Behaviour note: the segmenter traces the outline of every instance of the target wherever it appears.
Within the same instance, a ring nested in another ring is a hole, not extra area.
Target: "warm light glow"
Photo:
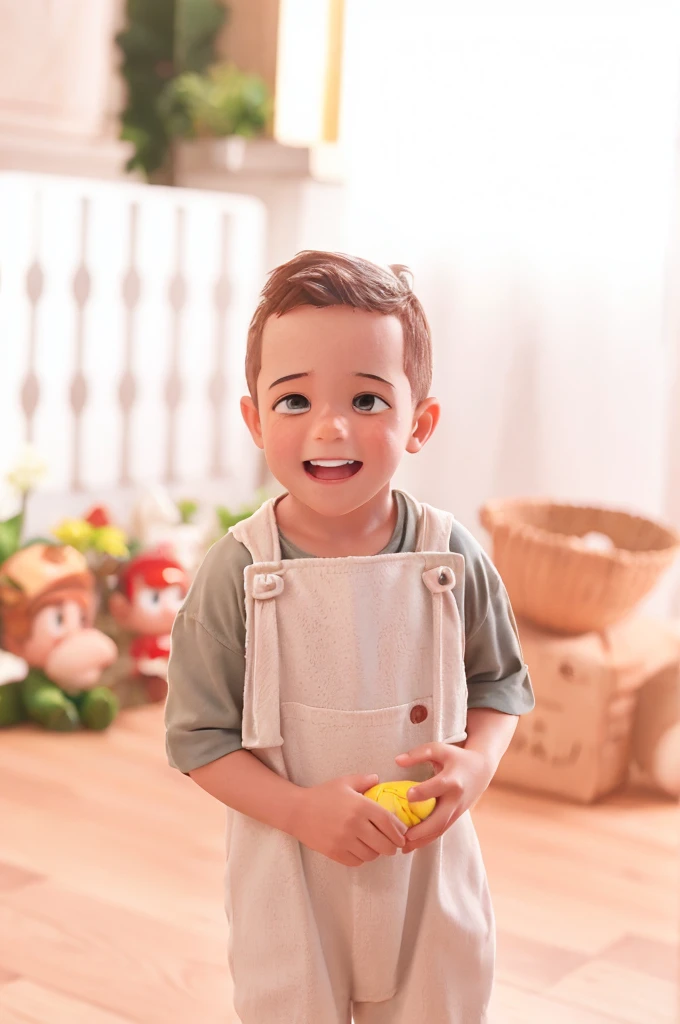
[[[310,145],[336,139],[338,106],[343,5],[342,0],[280,0],[276,93],[275,136],[280,142],[290,145]]]
[[[425,303],[435,340],[435,393],[445,400],[441,424],[422,456],[405,462],[400,484],[474,524],[479,506],[491,494],[552,494],[587,503],[595,501],[660,515],[665,500],[668,390],[671,345],[678,345],[677,312],[669,330],[664,323],[667,290],[677,287],[667,268],[668,240],[677,223],[677,150],[680,7],[676,0],[573,0],[548,4],[539,0],[430,0],[346,0],[342,142],[346,178],[344,218],[346,250],[385,262],[406,262],[414,271],[417,292]]]

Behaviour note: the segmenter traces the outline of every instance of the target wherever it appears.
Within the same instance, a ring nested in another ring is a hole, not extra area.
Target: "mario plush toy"
[[[148,698],[152,701],[163,701],[167,693],[167,672],[170,649],[170,633],[176,615],[188,591],[190,583],[188,574],[178,562],[159,549],[138,555],[125,565],[119,574],[118,587],[109,598],[109,609],[116,622],[123,628],[135,634],[130,646],[130,655],[133,659],[136,675],[144,680]]]

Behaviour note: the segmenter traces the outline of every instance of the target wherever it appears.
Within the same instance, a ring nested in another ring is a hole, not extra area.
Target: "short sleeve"
[[[465,580],[463,604],[466,641],[465,648],[465,664],[468,687],[468,708],[491,708],[512,715],[529,713],[534,707],[534,696],[528,670],[524,660],[515,619],[507,592],[497,570],[477,540],[458,523],[454,523],[451,536],[450,549],[463,555],[465,562]]]
[[[245,612],[243,588],[243,569],[252,561],[249,550],[228,534],[211,548],[198,571],[185,601],[177,616],[173,627],[168,674],[168,695],[165,714],[167,758],[171,766],[186,774],[242,747],[241,738],[245,668]]]

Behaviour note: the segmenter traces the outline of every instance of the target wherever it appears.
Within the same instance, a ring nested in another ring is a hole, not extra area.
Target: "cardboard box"
[[[605,631],[570,637],[548,633],[520,619],[517,626],[536,695],[536,709],[519,719],[517,731],[495,777],[498,782],[568,798],[581,803],[591,803],[620,786],[627,779],[635,710],[640,687],[671,665],[680,663],[680,645],[676,630],[661,622],[633,617]]]

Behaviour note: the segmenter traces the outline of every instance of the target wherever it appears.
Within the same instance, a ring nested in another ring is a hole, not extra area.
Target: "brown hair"
[[[371,312],[395,316],[402,325],[404,340],[404,371],[410,383],[414,405],[428,396],[432,379],[432,350],[430,329],[422,306],[412,290],[412,276],[407,267],[396,265],[385,268],[363,259],[339,253],[309,250],[298,253],[294,258],[278,267],[270,274],[249,327],[246,356],[246,380],[251,397],[257,406],[257,380],[261,367],[261,352],[263,329],[270,315],[281,316],[298,306],[309,305],[320,307],[343,305]]]

